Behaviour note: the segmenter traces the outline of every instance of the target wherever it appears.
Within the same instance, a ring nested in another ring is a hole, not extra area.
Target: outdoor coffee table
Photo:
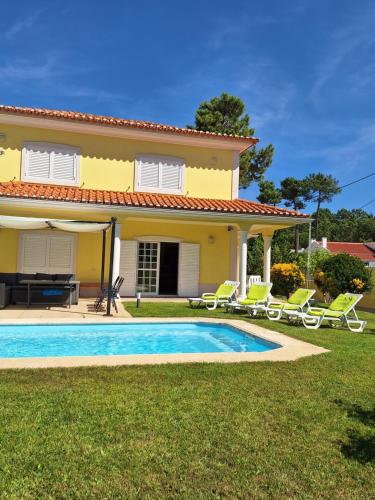
[[[80,283],[79,281],[71,281],[55,280],[57,281],[49,280],[21,280],[19,284],[24,284],[28,286],[27,301],[27,306],[32,305],[31,296],[31,292],[33,287],[54,287],[63,289],[65,288],[69,288],[69,308],[71,308],[72,302],[72,292],[76,285]]]

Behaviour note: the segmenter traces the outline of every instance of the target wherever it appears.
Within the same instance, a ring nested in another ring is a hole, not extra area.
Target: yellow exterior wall
[[[226,226],[214,226],[171,223],[160,223],[131,221],[123,222],[122,231],[121,235],[122,239],[131,239],[142,236],[162,236],[180,238],[184,242],[200,244],[200,283],[201,287],[211,287],[229,279],[230,269],[230,247],[231,241],[230,234],[227,230]],[[213,237],[214,240],[213,244],[208,242],[209,235]]]
[[[20,180],[21,176],[21,155],[23,142],[28,141],[50,142],[64,144],[79,147],[81,151],[80,168],[80,186],[85,188],[124,191],[132,192],[134,188],[135,156],[139,154],[152,154],[176,156],[184,159],[186,163],[184,190],[183,194],[191,197],[232,199],[232,177],[233,155],[231,151],[141,141],[51,130],[7,125],[0,125],[0,132],[6,135],[5,142],[0,143],[0,149],[5,151],[0,157],[0,182],[9,181],[13,179]]]
[[[0,229],[0,272],[5,272],[10,273],[17,272],[17,263],[18,241],[18,231],[10,229]]]

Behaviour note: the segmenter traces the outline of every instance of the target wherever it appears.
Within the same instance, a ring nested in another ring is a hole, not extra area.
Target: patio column
[[[240,259],[239,266],[239,279],[240,283],[239,292],[239,298],[246,298],[246,292],[247,270],[247,247],[248,233],[251,226],[240,226],[239,233],[239,250],[240,250],[239,254]]]
[[[115,231],[114,249],[113,260],[113,273],[112,284],[116,280],[120,273],[120,265],[121,243],[121,224],[116,223],[114,231]]]
[[[263,252],[263,281],[266,282],[270,282],[271,278],[271,251],[272,233],[271,235],[267,234],[265,235],[263,234],[264,247]]]

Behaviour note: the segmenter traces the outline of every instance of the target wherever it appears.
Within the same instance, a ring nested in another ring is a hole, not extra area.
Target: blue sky
[[[194,112],[200,102],[224,91],[240,96],[245,102],[261,144],[274,143],[276,150],[273,164],[266,176],[277,183],[286,176],[302,177],[311,172],[321,171],[332,174],[345,183],[375,171],[375,7],[370,0],[355,2],[343,0],[255,1],[142,1],[122,1],[96,2],[22,1],[4,3],[0,20],[0,102],[9,104],[68,109],[169,123],[182,126],[193,122]],[[342,207],[357,208],[374,198],[375,176],[344,190],[329,207],[333,209]],[[242,197],[255,198],[258,190],[255,185],[240,193]],[[375,212],[375,203],[367,208]]]

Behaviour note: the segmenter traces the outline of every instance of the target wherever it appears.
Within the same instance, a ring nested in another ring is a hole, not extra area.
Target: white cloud
[[[373,166],[366,163],[369,159],[373,158],[375,151],[375,123],[368,123],[359,128],[357,132],[348,136],[348,132],[343,136],[336,138],[337,144],[324,147],[309,149],[305,148],[301,155],[307,158],[318,158],[320,163],[330,172],[342,175],[348,172],[352,172],[360,167],[362,172],[366,167],[373,168]]]
[[[63,72],[59,69],[58,60],[54,57],[48,57],[44,63],[40,64],[40,62],[36,60],[16,59],[12,62],[3,63],[0,67],[0,80],[1,84],[12,84],[16,82],[26,82],[45,81],[54,78]]]
[[[26,59],[20,58],[5,62],[0,67],[0,88],[12,89],[13,92],[22,93],[27,89],[28,94],[41,95],[44,97],[56,97],[54,96],[77,98],[117,103],[125,100],[124,95],[114,93],[106,90],[93,88],[86,84],[87,80],[87,75],[94,69],[81,64],[75,66],[67,63],[69,59],[68,54],[53,52],[44,54],[42,58],[39,56],[33,59]],[[84,75],[84,84],[78,83]]]
[[[29,31],[34,28],[35,25],[44,11],[44,9],[39,9],[33,13],[21,19],[19,19],[12,23],[3,33],[2,37],[5,41],[9,41],[13,39],[19,34],[23,35],[25,31]]]
[[[360,54],[374,53],[375,41],[375,18],[373,9],[360,12],[360,16],[356,19],[350,19],[350,24],[340,27],[332,33],[328,42],[324,47],[326,54],[321,60],[316,69],[317,77],[311,91],[310,96],[313,101],[317,102],[320,96],[322,89],[334,78],[340,76],[360,85],[361,77],[363,72],[367,80],[374,75],[374,71],[368,72],[368,67],[369,61],[366,56],[366,65],[357,65]]]

